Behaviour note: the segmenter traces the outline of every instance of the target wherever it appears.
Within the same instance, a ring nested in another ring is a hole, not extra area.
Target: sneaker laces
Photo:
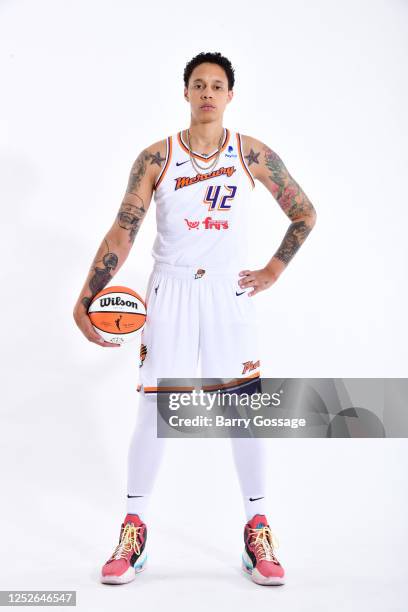
[[[277,539],[272,532],[269,526],[265,526],[261,528],[249,528],[250,536],[249,536],[252,541],[257,559],[260,560],[272,561],[278,564],[279,562],[274,553],[274,549],[280,547]]]
[[[109,560],[118,560],[122,558],[126,558],[131,551],[133,551],[138,554],[140,554],[140,546],[138,540],[139,531],[141,530],[141,526],[137,527],[132,523],[127,523],[125,526],[119,543],[116,547]]]

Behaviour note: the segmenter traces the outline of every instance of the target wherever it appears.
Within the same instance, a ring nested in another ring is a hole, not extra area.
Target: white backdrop
[[[236,67],[235,97],[226,112],[223,125],[260,139],[277,152],[315,205],[319,220],[310,237],[273,288],[256,296],[263,377],[407,377],[406,290],[406,199],[404,174],[407,162],[407,3],[400,0],[265,1],[222,3],[100,1],[2,1],[0,5],[1,127],[2,316],[2,476],[0,589],[76,589],[79,609],[132,609],[136,604],[153,611],[163,602],[170,611],[213,606],[239,611],[263,603],[296,610],[406,610],[407,531],[406,444],[405,440],[270,440],[270,522],[281,543],[278,554],[288,573],[288,584],[280,589],[262,589],[241,576],[240,559],[244,514],[228,440],[170,440],[152,500],[149,539],[150,570],[120,590],[98,584],[98,570],[115,546],[125,509],[126,457],[137,409],[138,343],[112,351],[87,343],[75,326],[71,312],[98,246],[119,208],[133,160],[144,147],[189,125],[189,105],[184,101],[182,76],[185,63],[198,52],[220,50]],[[253,197],[251,268],[263,267],[277,248],[289,222],[265,188],[258,182]],[[114,280],[144,293],[152,262],[150,251],[155,231],[153,202],[129,257]]]

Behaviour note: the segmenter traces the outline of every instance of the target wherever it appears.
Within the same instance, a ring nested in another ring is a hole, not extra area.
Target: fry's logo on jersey
[[[228,221],[224,220],[214,220],[210,217],[205,217],[207,218],[201,222],[204,224],[205,229],[209,229],[214,228],[218,230],[222,229],[220,228],[228,229]]]
[[[199,221],[189,221],[189,220],[185,218],[185,220],[189,229],[199,229]]]
[[[243,363],[243,368],[242,375],[244,375],[246,373],[256,369],[260,367],[260,360],[259,360],[254,363],[253,361],[248,361]]]
[[[227,167],[222,167],[215,171],[207,173],[201,174],[197,174],[193,177],[178,177],[174,179],[176,182],[175,186],[175,190],[194,184],[198,182],[214,178],[219,176],[226,175],[230,178],[236,170],[235,166],[229,166]]]
[[[228,229],[228,220],[215,220],[210,217],[206,217],[201,223],[204,225],[204,229],[211,229],[213,228],[217,230],[224,229]],[[186,218],[184,219],[186,222],[189,230],[192,229],[199,229],[200,221],[190,221]]]

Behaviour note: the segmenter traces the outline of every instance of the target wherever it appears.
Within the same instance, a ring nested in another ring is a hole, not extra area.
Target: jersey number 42
[[[203,201],[204,204],[208,204],[208,211],[221,210],[230,210],[232,203],[232,201],[236,194],[237,188],[235,185],[231,186],[210,185],[207,188],[204,200]],[[227,192],[220,193],[223,186]]]

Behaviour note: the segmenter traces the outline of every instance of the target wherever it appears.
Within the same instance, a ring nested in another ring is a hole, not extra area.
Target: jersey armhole
[[[165,162],[153,187],[153,191],[156,191],[169,167],[172,154],[172,136],[168,136],[166,140],[166,157]]]
[[[238,151],[240,160],[243,167],[251,183],[253,189],[254,187],[255,189],[255,181],[254,177],[249,169],[247,165],[244,157],[243,152],[241,137],[240,133],[236,132],[237,142]]]

